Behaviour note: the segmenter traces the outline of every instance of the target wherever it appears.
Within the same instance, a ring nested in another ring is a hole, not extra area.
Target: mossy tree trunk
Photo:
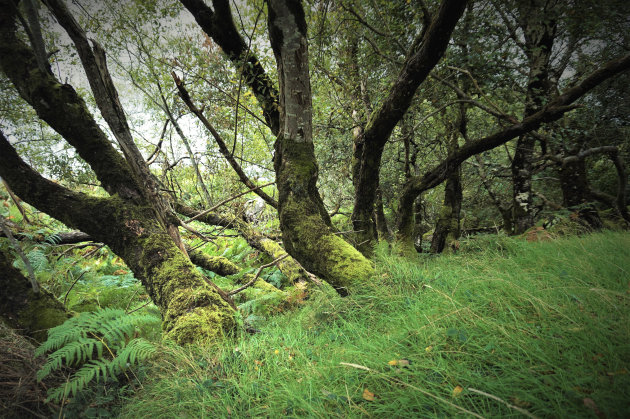
[[[0,0],[0,62],[2,69],[20,94],[35,110],[40,118],[45,121],[65,139],[91,167],[110,197],[98,198],[75,192],[42,177],[20,158],[4,135],[0,132],[0,174],[23,200],[44,212],[106,244],[122,258],[146,288],[152,299],[162,312],[166,334],[179,343],[212,340],[235,329],[234,309],[226,295],[206,282],[189,260],[176,227],[179,222],[164,198],[160,196],[155,181],[132,141],[123,111],[104,63],[104,53],[95,45],[93,50],[80,28],[62,4],[51,0],[49,7],[68,32],[76,45],[88,75],[98,76],[98,80],[90,79],[101,112],[115,134],[126,157],[117,152],[87,109],[85,103],[70,85],[61,83],[49,72],[39,68],[33,51],[17,37],[15,9],[8,0]]]
[[[28,279],[17,269],[13,267],[11,259],[5,252],[0,251],[0,286],[3,290],[0,296],[0,315],[12,328],[21,330],[38,341],[45,341],[47,330],[61,324],[71,316],[65,308],[55,297],[40,286],[39,292],[35,293]]]
[[[444,251],[450,243],[459,238],[461,228],[460,221],[460,216],[462,200],[461,167],[449,174],[445,187],[445,194],[442,208],[437,221],[431,244],[430,253],[440,253]]]
[[[269,12],[269,36],[278,67],[279,89],[280,128],[275,145],[274,167],[276,172],[276,182],[279,192],[279,215],[284,245],[289,254],[297,258],[305,268],[326,280],[341,293],[347,292],[349,288],[366,280],[373,274],[373,267],[371,262],[333,231],[330,219],[325,209],[317,188],[318,169],[314,153],[312,134],[312,111],[306,22],[301,3],[293,1],[272,0],[268,2]]]

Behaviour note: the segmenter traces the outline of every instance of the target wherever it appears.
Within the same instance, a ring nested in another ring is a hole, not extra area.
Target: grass
[[[380,251],[378,276],[348,298],[318,293],[299,309],[258,323],[259,334],[238,336],[218,347],[164,348],[149,369],[149,378],[124,407],[122,416],[135,418],[216,417],[466,417],[476,415],[484,417],[597,417],[629,417],[630,409],[630,234],[609,232],[534,244],[507,237],[487,236],[464,242],[458,255],[405,260]]]

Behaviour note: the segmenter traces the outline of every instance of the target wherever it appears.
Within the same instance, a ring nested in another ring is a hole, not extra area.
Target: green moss
[[[277,263],[277,266],[284,275],[286,279],[282,284],[283,287],[288,286],[303,281],[308,281],[307,274],[300,264],[296,260],[289,255]],[[260,242],[265,251],[275,260],[287,254],[287,252],[276,242],[270,239],[264,238]]]
[[[163,324],[167,326],[165,338],[173,341],[180,345],[192,343],[212,343],[218,341],[236,329],[236,323],[233,310],[226,303],[226,307],[217,307],[212,305],[193,308],[191,311],[174,318],[171,322]]]
[[[196,265],[213,272],[221,276],[225,276],[237,274],[241,270],[238,266],[225,257],[208,255],[200,251],[189,250],[188,252],[192,262]]]
[[[179,289],[174,293],[164,314],[163,328],[167,333],[167,338],[172,339],[179,343],[202,342],[200,341],[214,340],[226,333],[233,331],[236,326],[234,315],[234,311],[228,303],[219,295],[217,291],[204,284],[205,286],[192,289]]]
[[[284,204],[281,214],[281,219],[285,226],[283,232],[287,231],[294,251],[303,259],[307,268],[323,278],[339,291],[345,293],[353,286],[367,280],[374,272],[374,268],[371,262],[352,246],[340,237],[332,233],[317,214],[307,215],[309,211],[302,206],[290,201]]]
[[[28,330],[31,335],[38,341],[43,342],[46,338],[48,329],[55,327],[65,322],[70,316],[69,312],[65,310],[62,304],[57,301],[53,295],[42,289],[40,294],[36,295],[29,289],[27,299],[28,303],[17,313],[18,327],[22,327]]]

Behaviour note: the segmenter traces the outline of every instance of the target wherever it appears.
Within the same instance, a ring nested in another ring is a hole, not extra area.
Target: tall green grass
[[[239,336],[218,347],[163,348],[141,390],[125,404],[123,416],[136,418],[217,417],[466,417],[474,414],[486,417],[594,417],[598,411],[610,418],[630,416],[630,234],[610,232],[538,243],[487,235],[464,243],[460,252],[451,256],[403,259],[380,252],[377,276],[346,298],[318,293],[300,309],[264,321],[259,334]]]

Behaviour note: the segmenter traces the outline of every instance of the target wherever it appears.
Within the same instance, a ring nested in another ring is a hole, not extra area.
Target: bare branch
[[[194,104],[188,92],[185,88],[181,80],[173,71],[172,76],[175,82],[179,92],[179,95],[190,110],[202,123],[210,132],[214,138],[218,146],[220,151],[234,170],[241,181],[249,188],[257,194],[270,205],[276,209],[278,206],[277,201],[261,190],[252,182],[242,169],[228,149],[226,143],[220,135],[204,115],[202,111]]]

